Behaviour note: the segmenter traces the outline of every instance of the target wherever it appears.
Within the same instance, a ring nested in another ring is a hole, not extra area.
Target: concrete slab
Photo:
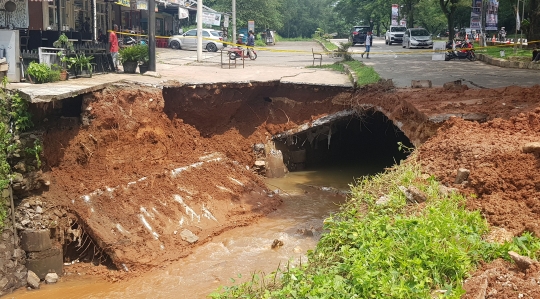
[[[45,251],[36,252],[29,254],[26,264],[27,269],[34,272],[40,279],[44,279],[48,273],[56,273],[59,275],[63,275],[63,261],[62,250],[58,248],[52,248]]]
[[[49,232],[49,230],[25,230],[21,232],[21,246],[24,251],[30,252],[34,252],[46,250],[52,247]]]

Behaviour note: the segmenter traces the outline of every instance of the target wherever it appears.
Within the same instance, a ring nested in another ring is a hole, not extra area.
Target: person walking
[[[366,39],[365,41],[365,45],[366,49],[361,55],[362,59],[364,56],[364,54],[366,54],[366,58],[369,59],[369,55],[370,49],[372,45],[372,32],[370,31],[368,32],[367,33]]]
[[[111,31],[109,36],[110,48],[110,54],[111,54],[115,72],[118,72],[118,53],[119,49],[118,40],[116,33],[117,30],[118,32],[118,25],[115,24],[113,27],[113,31]]]

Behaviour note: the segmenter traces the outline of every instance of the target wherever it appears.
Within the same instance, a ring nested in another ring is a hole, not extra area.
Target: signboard
[[[220,26],[221,22],[221,14],[212,13],[208,12],[203,12],[202,15],[202,20],[203,24],[218,26]]]
[[[130,2],[130,0],[118,0],[114,3],[116,4],[127,7],[131,7]]]
[[[472,0],[472,8],[470,22],[470,28],[474,30],[480,31],[481,27],[482,6],[482,0]]]
[[[443,61],[445,60],[446,46],[446,42],[444,41],[435,41],[433,44],[433,49],[432,60],[438,60]]]
[[[398,4],[392,4],[391,17],[391,25],[394,26],[398,25],[398,18],[399,8]]]
[[[489,0],[488,2],[486,18],[486,22],[485,29],[488,30],[498,30],[498,12],[499,2],[496,0]]]
[[[189,17],[189,12],[187,8],[179,7],[178,10],[178,18],[180,19],[184,19]]]
[[[249,20],[248,23],[248,32],[251,31],[255,32],[255,25],[253,20]]]
[[[146,10],[148,9],[148,5],[147,1],[143,0],[138,0],[136,3],[136,9],[139,10]]]
[[[225,15],[224,18],[224,20],[223,27],[228,28],[229,26],[229,15]]]

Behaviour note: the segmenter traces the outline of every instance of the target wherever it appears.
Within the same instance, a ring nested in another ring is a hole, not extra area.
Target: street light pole
[[[198,0],[197,3],[197,61],[200,62],[202,61],[202,16],[203,2],[202,0]]]
[[[233,43],[235,43],[237,42],[236,35],[236,0],[232,0],[232,22],[233,36],[232,34],[233,39]]]
[[[148,70],[155,72],[156,70],[156,52],[155,47],[156,49],[155,30],[155,0],[148,0],[148,34],[149,56],[149,63]]]

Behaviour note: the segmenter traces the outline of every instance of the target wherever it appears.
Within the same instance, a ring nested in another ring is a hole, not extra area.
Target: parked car
[[[385,37],[385,44],[390,45],[393,43],[402,43],[404,34],[407,29],[405,26],[390,26],[389,30],[386,32]]]
[[[402,43],[403,48],[407,47],[408,48],[416,47],[433,48],[433,42],[431,34],[427,30],[423,28],[408,28],[405,32]]]
[[[173,49],[182,49],[186,50],[193,49],[197,49],[197,29],[191,29],[183,34],[171,36],[168,41],[168,46]],[[218,31],[210,29],[203,29],[202,31],[203,39],[202,44],[203,48],[210,52],[215,52],[223,48],[223,38]]]
[[[366,39],[367,33],[367,32],[371,31],[371,27],[369,26],[354,26],[351,32],[351,34],[349,38],[349,42],[351,42],[353,47],[356,44],[364,44]]]

